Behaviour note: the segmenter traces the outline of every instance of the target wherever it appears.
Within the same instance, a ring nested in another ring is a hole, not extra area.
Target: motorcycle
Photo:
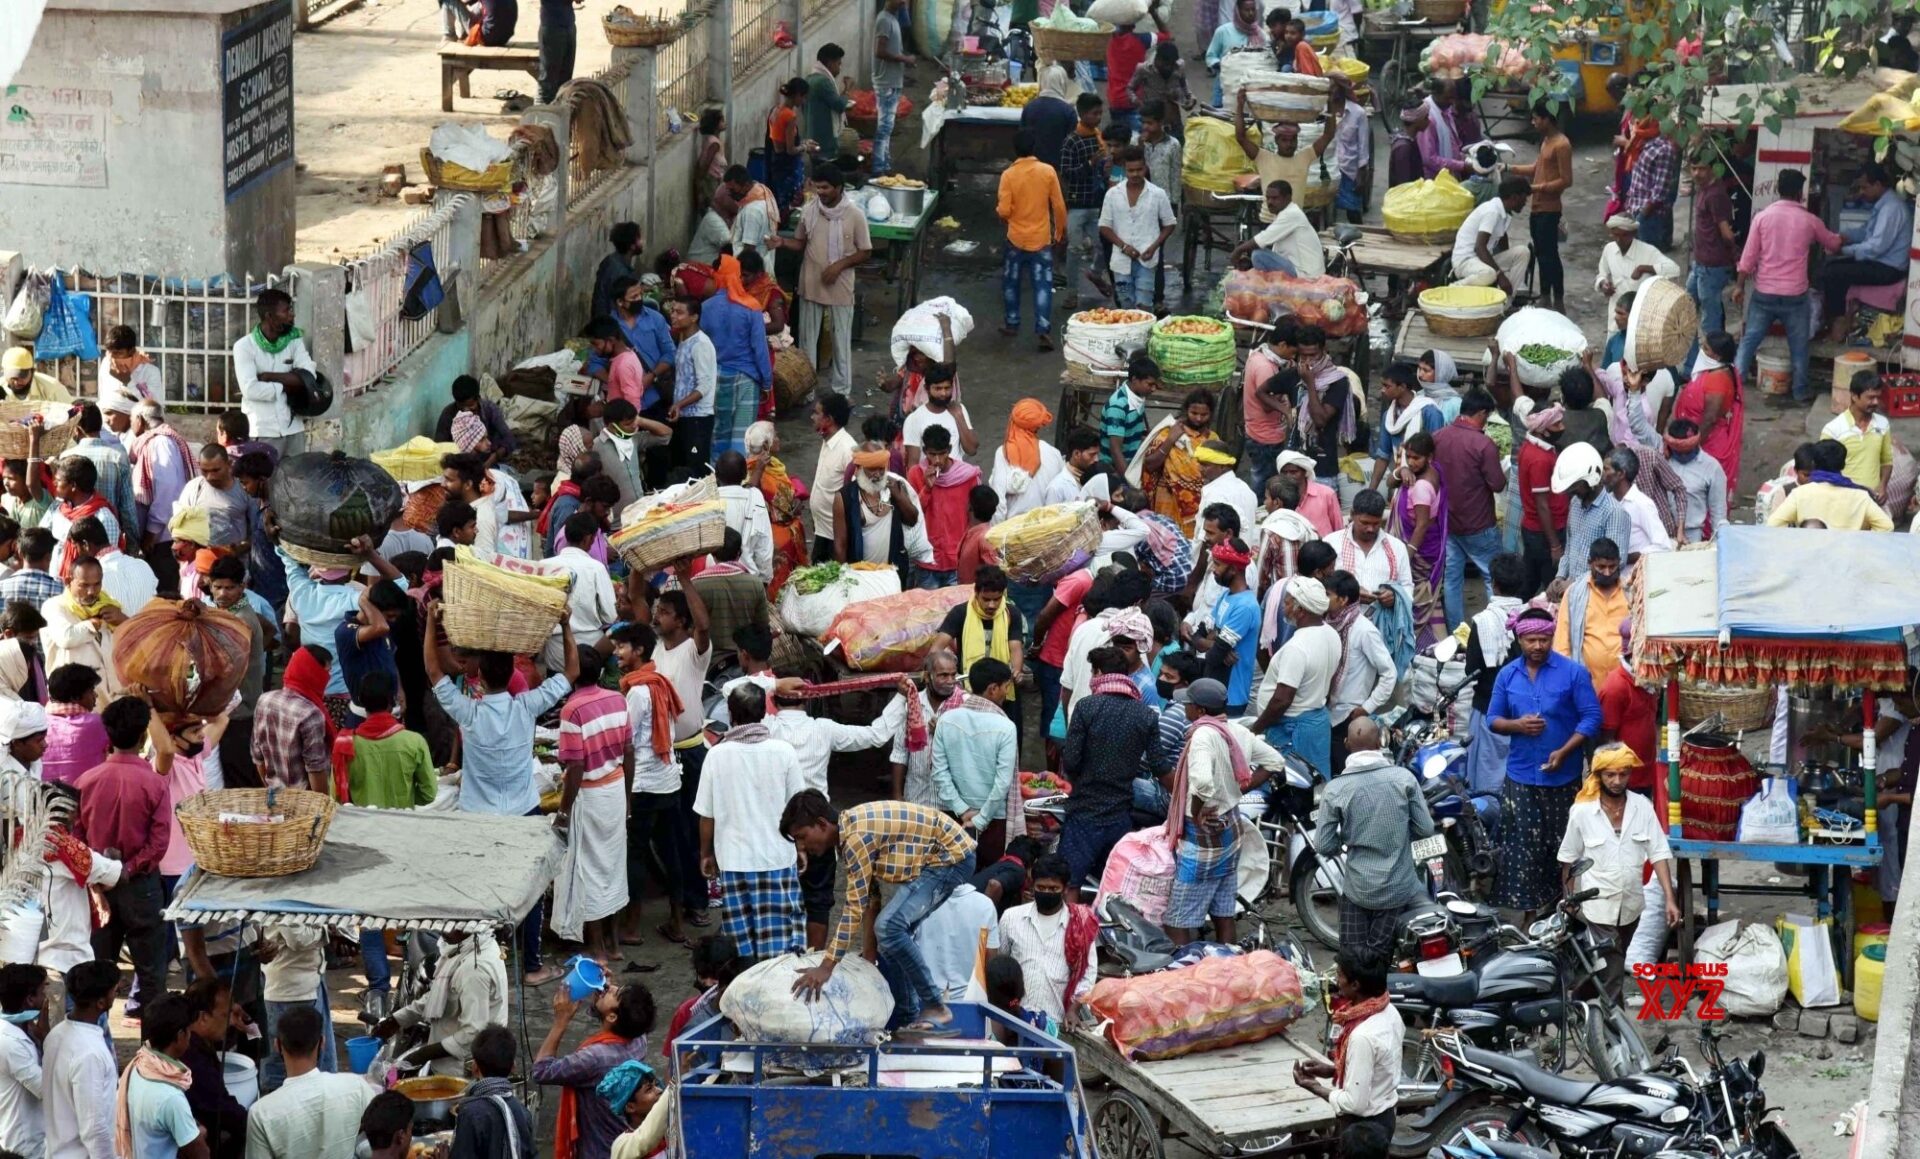
[[[1464,679],[1440,697],[1430,712],[1403,706],[1387,711],[1381,719],[1395,763],[1413,772],[1421,785],[1431,813],[1447,841],[1442,865],[1432,867],[1436,892],[1448,890],[1479,901],[1491,897],[1496,866],[1493,829],[1499,818],[1498,797],[1473,794],[1466,780],[1466,748],[1454,738],[1451,723],[1454,703],[1474,685]],[[1435,655],[1443,665],[1452,658],[1451,639],[1435,646]]]

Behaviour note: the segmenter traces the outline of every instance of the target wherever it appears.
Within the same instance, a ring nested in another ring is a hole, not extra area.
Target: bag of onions
[[[115,630],[114,663],[123,682],[147,687],[155,711],[212,718],[225,709],[246,676],[250,657],[250,630],[240,618],[197,602],[156,598]]]
[[[281,527],[281,542],[290,555],[306,563],[339,566],[359,566],[348,545],[354,538],[367,535],[378,542],[400,511],[404,498],[401,486],[383,469],[370,461],[349,457],[338,451],[330,453],[308,452],[283,460],[276,473],[273,490],[274,508]]]

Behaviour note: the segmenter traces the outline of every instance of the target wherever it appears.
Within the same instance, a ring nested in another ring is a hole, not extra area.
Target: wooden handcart
[[[1184,185],[1181,218],[1181,233],[1183,240],[1183,266],[1191,280],[1196,250],[1205,248],[1207,268],[1212,270],[1214,250],[1218,249],[1230,256],[1239,245],[1251,239],[1260,229],[1258,214],[1265,197],[1257,191],[1242,193],[1218,193],[1189,185]]]
[[[1008,168],[1014,155],[1014,139],[1020,129],[1020,109],[983,106],[949,114],[931,146],[927,171],[930,185],[941,193],[951,188],[954,178],[960,175],[995,175]]]
[[[1436,335],[1431,330],[1423,313],[1417,308],[1406,310],[1396,334],[1392,357],[1397,360],[1418,360],[1427,350],[1438,350],[1447,354],[1454,360],[1457,375],[1455,386],[1462,386],[1468,382],[1485,383],[1487,378],[1486,359],[1491,336],[1465,337]]]
[[[1392,322],[1411,311],[1418,290],[1449,281],[1452,242],[1415,243],[1398,239],[1381,226],[1359,226],[1361,239],[1350,246],[1342,246],[1330,232],[1322,234],[1323,242],[1335,256],[1327,271],[1353,280],[1382,303],[1385,316]],[[1383,291],[1369,284],[1371,278],[1384,282]]]

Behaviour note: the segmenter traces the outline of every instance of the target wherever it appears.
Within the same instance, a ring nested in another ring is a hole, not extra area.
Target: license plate
[[[1419,961],[1416,965],[1416,971],[1420,976],[1435,977],[1452,977],[1464,973],[1464,964],[1459,954],[1455,952],[1439,958]]]
[[[1411,848],[1413,858],[1417,861],[1425,861],[1438,858],[1443,858],[1447,850],[1445,835],[1437,834],[1413,842]]]

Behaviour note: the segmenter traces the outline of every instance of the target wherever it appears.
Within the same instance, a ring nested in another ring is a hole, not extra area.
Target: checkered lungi
[[[742,958],[768,957],[805,948],[804,910],[798,872],[791,867],[778,870],[746,872],[721,872],[722,933],[734,939]]]
[[[1400,908],[1375,910],[1361,907],[1343,898],[1338,903],[1340,948],[1371,952],[1383,957],[1391,952],[1398,921],[1404,909]]]
[[[1176,929],[1198,929],[1210,918],[1232,918],[1237,911],[1237,828],[1230,824],[1211,832],[1200,829],[1188,818],[1176,850],[1176,869],[1163,924]]]

